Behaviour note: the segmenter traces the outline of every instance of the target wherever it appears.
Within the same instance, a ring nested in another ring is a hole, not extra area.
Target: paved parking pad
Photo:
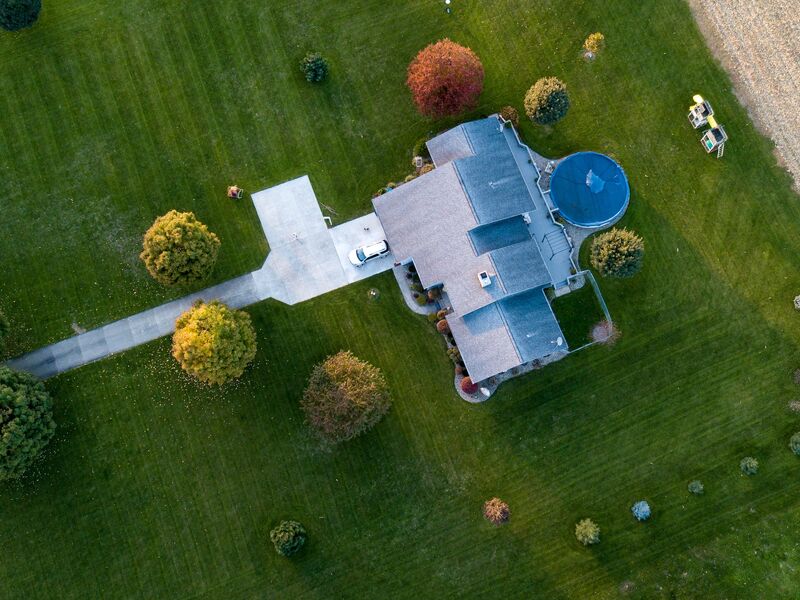
[[[370,261],[360,267],[356,267],[349,262],[348,253],[355,248],[368,244],[385,240],[385,233],[376,213],[371,213],[364,216],[334,227],[329,230],[343,271],[349,283],[364,279],[388,270],[393,266],[394,260],[391,250],[388,254]]]

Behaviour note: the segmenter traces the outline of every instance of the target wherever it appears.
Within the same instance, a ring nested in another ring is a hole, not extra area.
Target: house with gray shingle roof
[[[575,267],[571,257],[572,245],[563,228],[554,219],[536,183],[536,171],[514,133],[494,116],[458,126],[426,142],[436,169],[372,200],[396,260],[400,264],[413,263],[424,288],[442,286],[452,312],[446,318],[472,380],[478,382],[529,362],[569,351],[544,289],[566,289]]]

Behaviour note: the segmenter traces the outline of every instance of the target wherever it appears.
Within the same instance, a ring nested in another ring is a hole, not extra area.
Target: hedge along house
[[[539,176],[529,149],[520,142],[513,129],[505,126],[495,115],[456,127],[426,142],[436,169],[372,200],[398,264],[414,263],[423,287],[443,286],[451,312],[446,318],[472,380],[476,383],[531,362],[568,353],[567,344],[544,291],[552,287],[556,295],[570,291],[570,280],[578,270],[572,258],[573,245],[564,228],[556,220],[536,182]]]

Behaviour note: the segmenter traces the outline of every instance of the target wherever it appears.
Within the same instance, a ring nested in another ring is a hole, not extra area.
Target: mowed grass
[[[600,282],[621,337],[613,347],[597,346],[504,385],[492,401],[476,407],[457,400],[439,335],[405,308],[390,274],[292,308],[269,301],[250,308],[259,332],[260,355],[240,383],[221,390],[198,387],[177,371],[166,339],[51,380],[60,432],[31,477],[2,491],[0,595],[11,597],[311,597],[764,598],[797,596],[798,462],[786,446],[800,419],[786,409],[798,392],[790,376],[797,365],[799,324],[790,302],[800,285],[792,260],[800,251],[800,219],[796,194],[730,91],[730,81],[710,58],[683,2],[601,4],[576,0],[459,2],[449,18],[438,3],[324,2],[247,3],[73,2],[47,4],[38,27],[17,36],[0,36],[0,75],[13,91],[2,96],[0,166],[10,182],[3,190],[1,256],[8,257],[0,302],[17,326],[19,348],[70,334],[69,322],[101,323],[169,297],[149,283],[135,256],[140,231],[169,207],[192,208],[224,239],[218,279],[252,268],[267,251],[248,203],[230,204],[218,192],[232,178],[251,190],[309,172],[320,199],[345,218],[368,211],[370,191],[406,172],[411,143],[425,132],[447,126],[415,117],[402,83],[405,65],[419,47],[446,35],[475,49],[487,69],[486,89],[476,116],[514,102],[538,76],[558,74],[571,89],[573,106],[566,120],[548,131],[524,124],[523,133],[534,148],[553,157],[585,148],[610,153],[624,166],[632,184],[632,204],[623,222],[646,239],[645,268],[632,281]],[[298,401],[312,364],[343,347],[384,369],[396,400],[392,411],[370,434],[329,451],[319,447],[302,422]],[[696,92],[709,96],[732,139],[721,162],[705,156],[683,113]],[[267,530],[281,518],[298,518],[310,529],[310,545],[296,560],[282,560],[271,551]],[[331,82],[309,89],[296,70],[296,60],[311,47],[332,58]],[[481,502],[496,494],[511,504],[511,524],[494,530],[480,516]],[[588,515],[601,526],[601,545],[585,549],[573,539],[574,522]],[[580,60],[581,40],[596,29],[606,34],[607,50],[592,64]],[[648,524],[635,523],[628,508],[644,497],[654,509]],[[744,479],[737,464],[744,454],[760,459],[760,474]],[[131,238],[116,250],[91,220],[120,228],[112,239]],[[694,477],[705,482],[706,495],[690,497],[685,486]],[[366,300],[373,285],[383,292],[378,303]]]

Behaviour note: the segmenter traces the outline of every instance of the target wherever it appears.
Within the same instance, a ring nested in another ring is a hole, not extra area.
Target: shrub
[[[693,480],[688,484],[687,488],[690,493],[696,495],[702,495],[704,492],[704,486],[701,481],[697,480]]]
[[[471,378],[468,376],[462,379],[460,385],[462,391],[467,394],[475,394],[478,390],[478,385],[472,382]]]
[[[599,538],[600,530],[599,526],[590,519],[586,518],[578,522],[575,527],[575,535],[578,541],[585,546],[595,544],[599,542]]]
[[[789,446],[794,454],[800,456],[800,431],[791,436]]]
[[[436,314],[437,318],[441,319],[445,318],[448,314],[448,310],[444,309],[440,309]]]
[[[0,348],[2,348],[5,339],[10,329],[10,324],[8,320],[2,311],[0,311]]]
[[[309,53],[301,60],[301,68],[307,82],[316,83],[322,82],[327,77],[329,68],[326,60],[318,53]]]
[[[433,300],[437,300],[441,298],[442,293],[441,288],[437,287],[433,287],[435,288],[432,288],[427,292],[429,299]]]
[[[52,416],[52,400],[40,381],[28,373],[15,371],[5,366],[0,366],[0,481],[20,478],[42,452],[53,436],[56,426]]]
[[[415,282],[410,285],[410,289],[415,292],[420,293],[424,291],[423,287],[420,283],[416,282]]]
[[[635,518],[639,521],[644,521],[648,519],[651,514],[651,510],[649,505],[646,501],[642,500],[637,502],[632,506],[631,510]]]
[[[458,365],[456,365],[455,368],[455,374],[458,375],[463,375],[464,373],[464,369],[462,366]]]
[[[436,328],[439,333],[446,334],[450,333],[450,328],[448,322],[444,319],[437,321]]]
[[[415,174],[410,174],[405,177],[404,179],[404,183],[408,183],[408,182],[412,181],[417,178],[417,174],[413,173]]]
[[[453,347],[448,348],[447,353],[448,355],[455,364],[461,362],[461,355],[460,350],[455,346],[451,346]]]
[[[486,501],[483,506],[483,514],[486,519],[495,526],[499,526],[508,522],[510,518],[510,510],[507,503],[496,497],[494,497]]]
[[[642,239],[631,230],[615,228],[609,231],[599,235],[592,240],[590,259],[592,266],[603,276],[622,278],[632,277],[641,270],[644,256],[644,244]]]
[[[503,119],[512,123],[514,127],[519,127],[519,113],[514,107],[510,106],[506,106],[501,109],[500,115]]]
[[[298,521],[281,521],[277,526],[270,531],[270,539],[274,545],[276,552],[282,556],[288,557],[297,553],[304,545],[307,538],[307,534],[305,528]]]
[[[759,464],[758,460],[753,457],[748,456],[741,459],[740,464],[740,469],[743,474],[750,476],[754,475],[758,472]]]
[[[421,167],[419,171],[419,175],[423,175],[428,173],[435,169],[434,165],[430,163],[426,163]]]
[[[231,309],[219,301],[206,302],[198,301],[177,319],[172,348],[172,355],[186,372],[205,383],[219,385],[240,376],[252,361],[257,349],[256,335],[247,312]]]
[[[416,141],[413,147],[412,152],[412,157],[421,157],[424,159],[430,160],[430,154],[426,144],[427,144],[428,138],[424,137]]]
[[[555,77],[546,77],[538,80],[527,92],[524,99],[525,112],[530,119],[539,125],[551,125],[562,119],[569,110],[570,102],[565,84]]]
[[[212,271],[217,258],[220,242],[219,238],[213,233],[190,212],[180,212],[173,210],[158,218],[145,234],[143,244],[143,250],[140,256],[152,277],[164,285],[188,285],[205,279]]]
[[[42,5],[41,0],[0,0],[0,27],[8,31],[15,31],[32,26],[38,18]]]
[[[589,35],[584,42],[583,46],[586,52],[590,53],[595,55],[602,49],[604,41],[604,36],[601,32],[597,32]]]
[[[428,313],[426,317],[429,323],[436,324],[440,319],[440,318],[437,313]]]
[[[484,78],[484,69],[476,54],[468,48],[459,45],[448,39],[443,39],[422,49],[408,67],[407,83],[418,111],[423,115],[434,118],[456,115],[475,107],[482,91]]]
[[[426,295],[422,295],[418,294],[414,297],[416,302],[419,306],[426,306],[428,303],[428,299]]]
[[[301,404],[309,424],[321,438],[329,442],[335,443],[350,439],[370,429],[388,412],[391,406],[391,400],[385,378],[379,369],[368,363],[357,358],[350,351],[340,351],[314,367],[305,390]]]

